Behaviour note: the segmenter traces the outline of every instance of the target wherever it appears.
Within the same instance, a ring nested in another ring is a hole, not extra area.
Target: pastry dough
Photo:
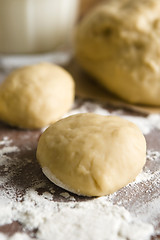
[[[94,196],[100,196],[112,193],[123,187],[134,180],[144,166],[146,159],[146,144],[145,139],[141,132],[136,125],[122,118],[114,116],[104,116],[91,113],[85,113],[83,114],[77,114],[61,120],[50,126],[40,137],[37,150],[37,158],[45,175],[53,182],[57,185],[63,188],[79,195]]]
[[[75,45],[76,57],[83,68],[87,71],[102,85],[113,93],[130,103],[160,106],[160,24],[160,1],[154,0],[109,0],[104,4],[96,8],[85,17],[76,29]]]
[[[42,63],[40,64],[34,65],[21,68],[11,73],[4,82],[0,85],[0,120],[1,120],[11,125],[23,128],[40,128],[45,126],[56,121],[57,120],[70,109],[74,100],[74,82],[70,74],[62,68],[58,66],[48,63]]]

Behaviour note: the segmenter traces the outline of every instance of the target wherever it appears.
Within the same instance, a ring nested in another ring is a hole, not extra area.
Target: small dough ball
[[[108,0],[105,4],[96,8],[88,15],[84,18],[77,28],[75,40],[75,49],[77,58],[82,67],[107,89],[121,98],[131,103],[160,106],[160,0]]]
[[[50,126],[41,136],[38,144],[37,153],[37,158],[45,175],[53,182],[57,185],[63,188],[79,195],[92,196],[100,196],[113,193],[124,186],[133,181],[143,168],[146,160],[146,143],[144,137],[136,125],[124,119],[114,116],[104,116],[91,113],[85,113],[83,114],[77,114],[61,120]]]
[[[23,128],[40,128],[45,126],[56,121],[71,108],[74,98],[75,91],[74,90],[74,82],[70,74],[62,68],[58,66],[48,63],[43,63],[34,65],[21,68],[17,70],[10,74],[5,81],[1,84],[0,89],[0,119],[5,122],[11,125]]]

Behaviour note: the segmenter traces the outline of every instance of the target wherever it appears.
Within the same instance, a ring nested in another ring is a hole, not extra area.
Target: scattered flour
[[[43,194],[43,198],[44,197],[49,200],[53,200],[53,195],[52,194],[48,192],[44,192]]]
[[[12,139],[11,141],[6,135],[3,139],[3,140],[0,141],[0,146],[3,145],[7,146],[11,144],[12,143]]]
[[[147,221],[149,223],[157,221],[159,221],[160,215],[159,208],[160,202],[160,198],[154,198],[153,200],[143,204],[144,205],[139,206],[139,208],[136,208],[135,211],[135,215],[139,216],[140,217],[142,221]],[[157,212],[159,212],[159,216],[157,216]],[[159,234],[160,234],[160,230],[159,232],[156,233]]]
[[[19,151],[18,147],[16,146],[10,146],[10,145],[12,142],[11,138],[10,140],[6,135],[0,142],[0,165],[4,163],[4,161],[9,159],[9,158],[6,154]]]
[[[65,198],[69,198],[70,196],[71,195],[67,192],[64,192],[60,193],[61,196]]]
[[[154,174],[152,174],[152,172],[148,170],[147,172],[142,171],[136,178],[134,182],[130,183],[130,185],[131,185],[142,182],[147,181],[151,179],[152,179],[152,178]]]
[[[28,235],[24,233],[16,233],[12,236],[10,237],[4,234],[0,233],[0,240],[30,240],[31,239]],[[32,239],[33,240],[33,237]]]
[[[51,219],[47,219],[47,221],[40,227],[37,235],[41,239],[45,239],[52,240],[52,235],[57,239],[74,239],[72,240],[81,239],[86,240],[90,239],[95,240],[100,239],[104,240],[109,239],[109,240],[136,239],[149,239],[149,235],[153,233],[153,229],[151,225],[145,224],[132,217],[131,216],[128,211],[121,207],[114,206],[100,199],[91,202],[79,203],[72,207],[68,208],[69,207],[63,208],[58,212],[54,214]],[[56,222],[58,224],[53,224]]]
[[[134,123],[140,128],[143,133],[144,134],[148,134],[156,127],[158,129],[160,129],[160,115],[156,114],[152,114],[154,115],[150,115],[147,117],[141,117],[135,116],[137,117],[129,116],[125,116],[123,117],[130,121]]]
[[[147,160],[154,161],[160,160],[160,152],[151,150],[147,150]]]
[[[10,159],[6,154],[19,151],[19,149],[15,146],[6,146],[1,149],[0,150],[0,165],[4,164],[4,162]]]
[[[80,113],[94,112],[94,113],[102,115],[110,115],[109,111],[103,108],[102,107],[100,104],[98,104],[90,102],[85,102],[84,104],[77,108],[76,109],[76,105],[75,104],[75,108],[67,113],[68,114],[66,114],[62,117],[68,117],[68,116]]]
[[[6,172],[8,171],[9,163],[9,162],[13,160],[8,156],[9,153],[18,152],[19,150],[20,149],[16,146],[9,146],[12,142],[12,140],[9,140],[8,137],[4,137],[0,142],[0,167],[3,166],[4,166],[4,171]],[[4,177],[0,176],[0,185],[6,182],[7,181],[7,177],[8,177],[6,174]]]
[[[43,195],[41,197],[35,190],[31,189],[26,192],[23,202],[18,202],[12,201],[10,204],[6,203],[6,207],[0,205],[0,220],[3,216],[1,210],[2,207],[6,209],[7,219],[11,218],[9,222],[18,221],[23,225],[25,229],[32,230],[38,228],[36,235],[37,238],[41,240],[53,240],[53,235],[55,240],[68,239],[74,240],[79,239],[87,240],[89,239],[96,240],[98,239],[103,240],[125,240],[150,239],[151,234],[153,234],[153,229],[152,225],[144,223],[137,219],[131,216],[129,212],[122,207],[115,206],[110,202],[106,201],[105,197],[95,199],[83,202],[55,202],[45,198]],[[26,235],[20,240],[25,240]],[[15,238],[16,240],[20,238]]]
[[[10,237],[0,233],[0,240],[28,240],[32,239],[45,240],[59,240],[66,239],[75,240],[80,239],[87,240],[91,239],[96,240],[149,240],[154,231],[153,226],[148,223],[153,223],[155,214],[160,211],[158,198],[154,198],[153,201],[146,203],[142,206],[138,206],[135,210],[136,217],[132,215],[125,208],[113,204],[112,200],[116,193],[112,196],[108,196],[99,198],[91,199],[87,201],[76,201],[74,197],[67,192],[62,192],[58,195],[61,197],[61,201],[54,200],[54,194],[57,194],[53,189],[49,192],[45,192],[40,196],[36,190],[37,188],[43,187],[43,183],[40,183],[30,188],[27,188],[25,193],[23,199],[16,199],[11,196],[15,195],[16,189],[9,189],[9,196],[5,189],[0,190],[0,225],[12,223],[13,221],[17,221],[22,224],[24,231],[31,231],[37,229],[34,236],[29,237],[26,233],[17,233]],[[129,116],[123,116],[124,117],[138,125],[144,134],[147,134],[155,128],[160,129],[160,115],[151,115],[147,117]],[[6,170],[11,159],[9,153],[20,151],[16,146],[10,146],[13,142],[8,137],[4,137],[0,142],[0,166],[5,165]],[[91,111],[99,114],[110,115],[109,111],[103,109],[101,105],[88,102],[84,104],[77,109],[76,108],[63,117],[78,113]],[[153,177],[158,176],[159,172],[152,172],[148,169],[145,169],[145,171],[141,172],[134,182],[130,185],[135,185],[138,183],[142,183],[152,179]],[[155,151],[147,150],[147,159],[150,161],[157,161],[160,157],[160,153]],[[9,172],[8,175],[0,178],[0,182],[3,186],[9,178],[14,174]],[[122,111],[114,111],[111,115],[122,115]]]

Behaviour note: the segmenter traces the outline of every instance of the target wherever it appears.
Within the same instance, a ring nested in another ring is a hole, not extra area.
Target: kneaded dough
[[[74,82],[70,74],[62,68],[56,65],[48,63],[43,63],[34,65],[21,68],[11,73],[7,78],[0,86],[0,120],[1,120],[11,125],[23,128],[40,128],[45,126],[56,121],[71,108],[74,98],[75,91],[74,88]]]
[[[146,144],[145,139],[138,127],[132,123],[119,117],[113,116],[104,116],[91,113],[85,113],[83,114],[77,114],[61,120],[50,126],[40,137],[37,150],[37,158],[45,175],[53,182],[57,185],[63,188],[79,195],[92,196],[100,196],[113,193],[124,186],[133,181],[143,168],[146,160]]]
[[[83,68],[87,71],[99,82],[107,89],[121,98],[131,103],[160,106],[160,0],[108,0],[105,4],[96,8],[88,15],[84,18],[77,28],[75,36],[75,45],[76,57]]]

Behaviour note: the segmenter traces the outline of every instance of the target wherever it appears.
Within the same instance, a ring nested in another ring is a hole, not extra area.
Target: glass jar
[[[44,59],[47,57],[46,53],[54,52],[59,46],[66,44],[71,37],[74,24],[76,20],[78,10],[79,0],[0,0],[0,65],[13,62],[13,60],[17,61],[19,58],[24,61],[25,57],[31,59],[30,57],[37,59],[37,57],[43,58],[44,53]],[[49,53],[49,58],[52,56]]]

